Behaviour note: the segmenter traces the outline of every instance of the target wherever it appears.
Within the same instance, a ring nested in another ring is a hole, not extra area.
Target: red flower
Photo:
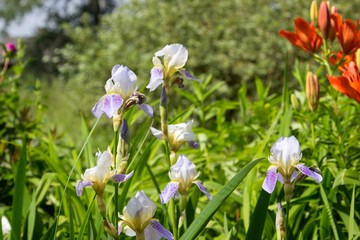
[[[349,63],[353,61],[354,62],[356,62],[356,58],[355,54],[345,55],[344,55],[342,51],[340,51],[338,52],[333,54],[329,59],[330,63],[333,65],[338,65],[338,69],[342,72],[343,72],[347,71]]]
[[[358,19],[355,24],[352,20],[346,19],[345,20],[343,24],[342,17],[337,13],[335,13],[331,15],[331,16],[335,23],[336,30],[336,34],[339,42],[344,53],[345,54],[351,54],[356,52],[356,51],[360,46],[360,31],[356,28],[358,28]]]
[[[336,77],[327,75],[327,77],[332,87],[341,92],[360,103],[360,74],[358,69],[355,63],[354,62],[350,62],[346,71],[343,72],[342,76]]]
[[[280,35],[288,40],[295,46],[300,48],[304,51],[310,53],[316,53],[322,44],[322,38],[318,35],[314,26],[301,18],[297,18],[294,20],[295,28],[295,33],[283,30],[279,31],[279,35]]]

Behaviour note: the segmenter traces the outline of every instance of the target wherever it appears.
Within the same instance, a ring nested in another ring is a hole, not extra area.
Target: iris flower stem
[[[117,151],[117,147],[119,139],[119,128],[116,128],[118,129],[114,131],[114,135],[113,139],[114,143],[113,150],[113,155],[115,159],[114,160],[114,169],[116,169],[117,165],[116,161]],[[115,197],[115,222],[116,224],[119,220],[118,215],[118,189],[119,183],[114,183],[115,193],[114,191]],[[119,120],[122,122],[122,119]]]
[[[286,201],[286,224],[285,222],[286,230],[286,239],[289,239],[289,231],[290,233],[289,223],[290,207],[290,200]]]
[[[172,198],[169,202],[169,214],[170,220],[172,227],[173,232],[174,240],[178,240],[179,239],[178,234],[178,222],[176,216],[176,211],[175,200]]]

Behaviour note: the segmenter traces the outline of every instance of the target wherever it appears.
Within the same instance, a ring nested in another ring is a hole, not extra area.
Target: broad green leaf
[[[246,240],[259,239],[261,239],[262,234],[267,214],[270,197],[271,195],[266,192],[262,190],[259,197],[258,201],[256,205],[255,210],[252,216],[249,228],[246,236]]]
[[[254,160],[249,163],[245,166],[222,188],[204,208],[200,214],[183,234],[180,239],[184,240],[188,240],[195,239],[201,232],[206,226],[206,225],[210,220],[217,210],[225,201],[228,197],[236,188],[242,181],[255,165],[259,162],[265,158],[260,158],[255,160]]]

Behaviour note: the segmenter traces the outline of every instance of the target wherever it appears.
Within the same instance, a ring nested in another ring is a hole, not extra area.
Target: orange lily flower
[[[344,94],[360,103],[360,74],[358,68],[354,62],[350,62],[346,71],[340,76],[336,77],[327,75],[327,77],[329,81],[333,88],[334,88],[338,91],[344,93]]]
[[[294,20],[295,28],[295,33],[283,30],[279,31],[279,35],[280,35],[290,41],[292,45],[293,45],[300,48],[304,51],[310,53],[316,53],[322,44],[322,38],[317,33],[315,28],[313,24],[309,24],[308,22],[301,18],[297,18]]]
[[[355,54],[345,55],[344,55],[342,51],[340,51],[338,52],[333,54],[329,59],[329,60],[332,65],[336,65],[339,64],[338,69],[342,72],[348,71],[347,70],[350,62],[356,62],[356,59]]]
[[[336,30],[336,34],[344,54],[350,54],[355,53],[358,48],[360,48],[360,32],[358,28],[359,21],[357,19],[356,23],[349,19],[345,19],[344,23],[343,24],[342,17],[337,13],[335,13],[331,15],[331,17],[335,23]]]

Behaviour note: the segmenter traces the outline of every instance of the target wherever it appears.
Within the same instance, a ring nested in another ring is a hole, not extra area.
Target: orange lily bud
[[[313,73],[312,72],[308,72],[307,74],[306,81],[306,95],[308,100],[308,104],[310,111],[316,111],[319,101],[319,85],[317,76]]]
[[[318,25],[324,39],[328,39],[331,26],[329,9],[328,5],[326,1],[322,1],[320,5],[318,23]]]
[[[332,6],[331,7],[331,14],[336,13],[338,13],[338,11],[335,5],[334,5]]]
[[[310,7],[310,18],[313,24],[315,25],[318,19],[318,10],[317,1],[315,0],[313,0]]]

